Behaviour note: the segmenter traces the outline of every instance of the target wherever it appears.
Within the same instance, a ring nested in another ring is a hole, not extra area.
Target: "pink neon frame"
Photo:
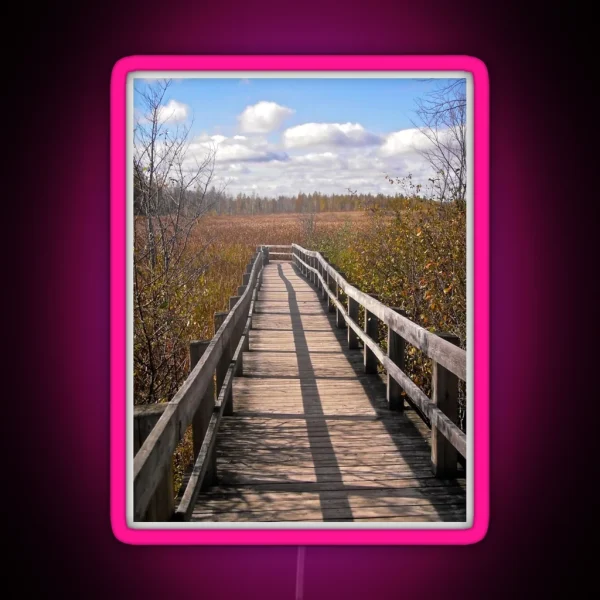
[[[114,534],[122,542],[134,544],[266,545],[321,545],[462,544],[476,543],[485,537],[489,520],[489,83],[487,69],[481,60],[467,56],[131,56],[119,60],[113,68],[111,82],[111,398],[111,521]],[[126,82],[129,74],[138,71],[260,71],[464,71],[472,74],[474,94],[474,413],[473,523],[471,528],[456,530],[417,529],[360,529],[336,530],[280,529],[276,530],[250,529],[203,530],[133,529],[128,526],[126,516],[126,194]]]

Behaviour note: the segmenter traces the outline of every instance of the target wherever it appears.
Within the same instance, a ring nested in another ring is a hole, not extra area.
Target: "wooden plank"
[[[193,454],[195,460],[198,456],[210,423],[215,404],[215,397],[214,380],[209,385],[199,406],[192,420],[193,444]],[[210,340],[204,340],[190,343],[190,366],[192,371],[210,344]],[[216,456],[214,452],[209,458],[206,480],[212,483],[216,475]]]
[[[173,511],[173,500],[174,492],[172,468],[169,468],[160,481],[154,494],[146,510],[143,520],[148,521],[168,521]],[[164,403],[144,405],[134,406],[134,430],[137,434],[134,438],[134,457],[148,437],[167,408],[168,404]]]
[[[314,256],[320,261],[321,265],[330,278],[340,285],[346,295],[353,298],[407,341],[459,377],[462,381],[466,381],[466,352],[418,325],[407,318],[395,312],[388,307],[352,286],[329,265],[318,252],[308,251],[294,244],[294,249],[299,248],[309,256]],[[301,263],[304,262],[298,258]]]
[[[198,493],[190,519],[201,521],[382,520],[439,521],[465,518],[465,475],[460,471],[454,479],[436,479],[431,471],[429,429],[411,410],[397,414],[388,409],[384,376],[363,374],[362,350],[346,348],[346,332],[334,329],[335,317],[324,312],[314,290],[290,264],[272,264],[263,271],[263,286],[257,294],[249,339],[253,351],[244,356],[244,376],[233,380],[236,409],[235,415],[222,418],[215,448],[220,483]],[[320,283],[318,267],[310,265],[314,270],[304,269],[308,279],[313,274]],[[340,301],[334,296],[331,303],[337,311]]]
[[[205,477],[210,473],[211,458],[215,453],[216,438],[220,422],[224,414],[227,401],[227,397],[232,385],[234,375],[235,365],[231,364],[226,375],[222,388],[214,408],[209,425],[200,450],[180,503],[174,514],[174,520],[181,521],[189,520],[197,498],[203,485]],[[213,476],[213,481],[218,478]]]
[[[443,520],[450,520],[458,522],[466,522],[466,517],[465,513],[458,504],[454,505],[450,504],[443,507],[412,505],[414,506],[388,507],[357,507],[352,509],[352,516],[349,520],[346,516],[348,512],[346,508],[332,508],[327,510],[331,516],[326,520],[335,520],[336,515],[342,521],[367,518],[396,517],[431,517],[435,520],[442,520],[438,517],[447,517]],[[221,520],[230,522],[247,521],[306,521],[325,520],[322,509],[305,510],[272,510],[267,512],[261,511],[256,512],[250,511],[221,513],[194,511],[191,521],[212,520]]]
[[[174,397],[151,433],[142,445],[134,460],[134,521],[142,518],[161,480],[171,467],[172,454],[190,423],[211,381],[218,362],[228,346],[240,321],[245,320],[244,310],[249,306],[253,289],[262,267],[262,255],[258,254],[250,274],[250,284],[233,311],[232,310],[216,333],[204,354]]]
[[[434,362],[432,378],[432,403],[453,423],[458,423],[458,379],[455,375],[438,363]],[[432,466],[434,474],[439,477],[451,477],[456,475],[458,464],[458,458],[456,450],[439,429],[437,422],[432,425],[432,437],[431,448]],[[458,337],[449,335],[445,338],[452,343],[458,344]]]
[[[365,320],[364,329],[365,335],[374,340],[377,340],[379,323],[377,317],[365,307]],[[363,364],[365,373],[370,374],[377,374],[377,357],[369,345],[364,345],[364,360]],[[342,311],[341,306],[337,311]]]
[[[387,341],[388,347],[388,359],[395,364],[401,371],[405,371],[405,343],[404,338],[388,327],[388,337]],[[387,400],[390,410],[394,410],[399,411],[403,410],[404,406],[403,390],[396,380],[387,372]],[[397,312],[406,316],[406,313],[399,308],[392,308]]]
[[[292,482],[277,483],[269,482],[264,483],[258,482],[251,484],[232,484],[224,485],[220,483],[218,487],[214,487],[201,497],[206,497],[213,493],[245,493],[249,491],[263,491],[298,493],[321,493],[327,491],[342,491],[346,492],[382,489],[394,489],[403,490],[411,488],[425,489],[434,488],[444,489],[457,486],[465,488],[464,479],[456,479],[446,480],[434,478],[430,473],[429,477],[398,479],[381,479],[374,481],[339,482],[334,481],[326,482],[306,482],[302,483]]]

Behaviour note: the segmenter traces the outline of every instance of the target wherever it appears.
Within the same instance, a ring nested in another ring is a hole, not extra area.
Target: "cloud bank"
[[[309,122],[289,127],[281,133],[277,133],[288,118],[295,114],[294,109],[269,101],[262,101],[245,108],[238,118],[238,134],[229,136],[204,134],[196,136],[190,145],[189,165],[190,169],[210,151],[215,151],[215,178],[221,184],[227,181],[227,189],[231,194],[256,192],[265,196],[292,195],[302,192],[342,193],[350,188],[359,192],[393,194],[400,191],[398,187],[390,185],[385,176],[402,177],[412,174],[414,183],[424,183],[434,174],[420,153],[431,147],[431,143],[419,129],[412,128],[382,133],[371,132],[360,123],[325,123]],[[160,113],[167,122],[184,122],[189,116],[189,106],[171,99]]]

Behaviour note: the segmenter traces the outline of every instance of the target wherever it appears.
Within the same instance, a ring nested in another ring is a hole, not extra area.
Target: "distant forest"
[[[243,215],[289,213],[312,213],[354,211],[370,207],[387,208],[395,199],[402,198],[403,195],[390,196],[382,194],[361,194],[350,191],[340,194],[325,194],[317,192],[309,194],[300,193],[295,196],[280,196],[276,198],[263,197],[256,194],[246,194],[240,193],[235,196],[217,190],[214,186],[205,191],[185,191],[173,189],[158,189],[154,195],[151,214],[171,214],[177,212],[180,201],[184,209],[180,213],[191,215],[205,214],[228,215]],[[136,215],[146,215],[140,197],[139,188],[136,184],[134,196],[134,211]]]

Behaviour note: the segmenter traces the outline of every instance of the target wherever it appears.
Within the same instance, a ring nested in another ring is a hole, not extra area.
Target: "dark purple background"
[[[577,421],[578,391],[590,377],[583,354],[567,344],[576,324],[585,324],[588,309],[572,297],[582,283],[568,251],[569,243],[586,244],[584,214],[570,194],[576,185],[589,190],[578,160],[576,90],[587,85],[575,59],[565,51],[574,19],[563,9],[555,16],[545,10],[513,9],[504,3],[371,2],[359,8],[353,3],[307,3],[159,2],[145,1],[34,10],[23,19],[22,45],[4,59],[17,66],[7,79],[4,148],[16,148],[17,166],[10,166],[6,183],[16,189],[4,199],[5,237],[16,236],[3,255],[8,286],[3,296],[14,306],[4,315],[11,340],[8,378],[16,382],[17,391],[5,400],[3,431],[15,473],[6,479],[9,504],[4,521],[14,535],[13,553],[30,575],[19,579],[22,588],[61,589],[77,596],[294,598],[296,547],[131,547],[113,539],[109,517],[109,89],[112,65],[123,56],[137,54],[467,54],[483,59],[489,69],[491,88],[492,459],[491,524],[486,540],[470,547],[313,547],[307,551],[305,598],[377,598],[514,596],[518,578],[557,584],[569,575],[560,552],[590,505],[590,498],[569,491],[595,429]],[[17,357],[22,359],[20,375],[12,370]]]

